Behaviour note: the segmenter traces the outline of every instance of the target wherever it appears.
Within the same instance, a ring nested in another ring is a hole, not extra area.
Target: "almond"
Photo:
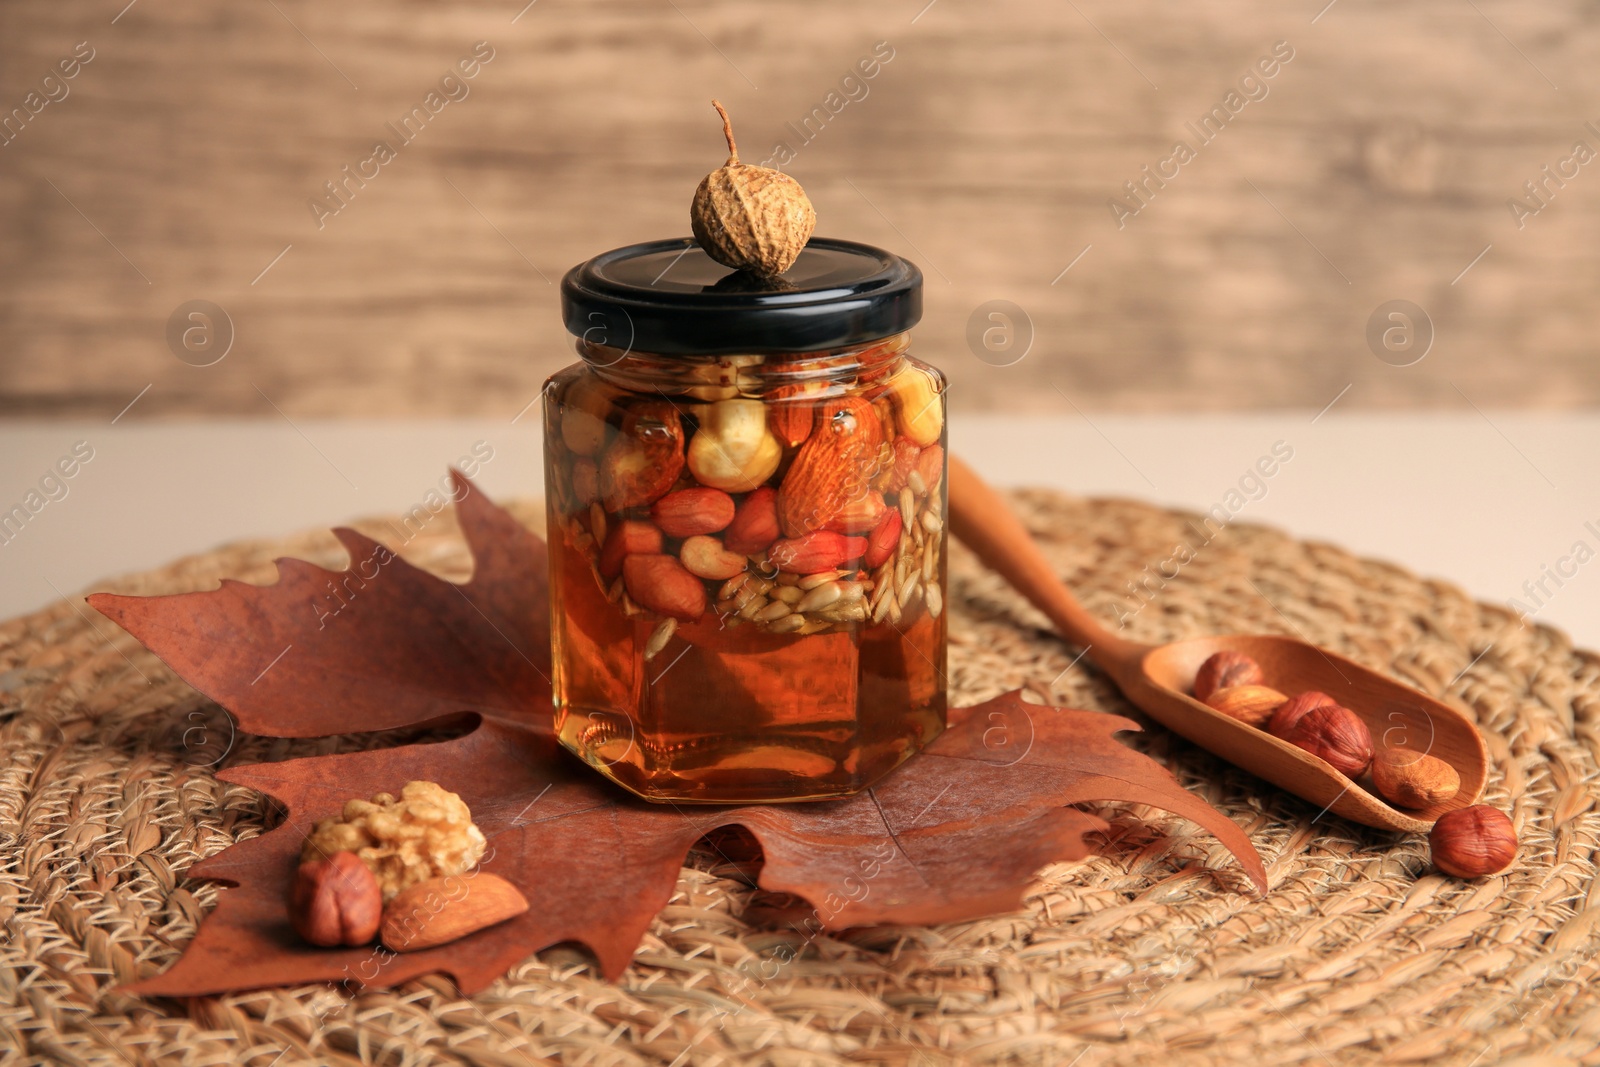
[[[1315,707],[1304,714],[1284,739],[1323,760],[1349,777],[1355,777],[1365,771],[1373,759],[1373,742],[1366,724],[1352,711],[1336,704]]]
[[[648,555],[628,555],[623,562],[623,578],[626,591],[633,601],[648,611],[685,622],[694,622],[704,614],[707,606],[707,595],[704,585],[674,557],[663,554]]]
[[[386,947],[396,952],[420,951],[446,944],[525,913],[530,907],[522,893],[508,881],[493,874],[480,872],[475,874],[437,877],[416,884],[396,894],[383,909],[381,940]]]
[[[769,393],[768,426],[772,433],[785,445],[792,448],[797,447],[809,438],[815,422],[816,410],[812,401],[802,398],[821,393],[826,387],[821,383],[801,383],[777,387]]]
[[[650,523],[638,520],[621,520],[611,527],[602,546],[597,565],[602,576],[611,581],[622,574],[624,558],[629,555],[637,554],[648,555],[661,553],[663,546],[663,536],[661,531]]]
[[[781,486],[778,499],[778,514],[784,534],[793,539],[823,528],[836,520],[846,509],[871,494],[870,483],[885,461],[881,453],[885,445],[884,429],[870,401],[857,397],[844,397],[821,406],[816,427],[798,453]]]
[[[899,542],[903,527],[901,512],[897,509],[888,509],[868,536],[868,544],[863,556],[862,565],[869,570],[874,570],[886,562],[892,557]]]
[[[881,496],[873,491],[869,491],[866,495],[843,506],[825,528],[834,532],[849,534],[866,534],[878,526],[888,508]]]
[[[1277,709],[1289,699],[1283,694],[1267,686],[1255,685],[1237,685],[1216,690],[1205,703],[1212,708],[1248,725],[1260,727],[1266,723]]]
[[[695,487],[669,493],[654,503],[651,508],[652,518],[661,531],[669,537],[684,538],[717,532],[725,528],[735,518],[735,505],[731,496],[717,488]]]
[[[676,482],[684,466],[683,429],[678,411],[670,402],[646,400],[632,405],[624,416],[620,434],[604,452],[599,469],[602,501],[608,511],[617,512],[650,504],[668,492]]]
[[[866,549],[867,539],[859,536],[847,536],[831,531],[816,531],[802,537],[780,540],[771,546],[767,554],[769,562],[780,570],[800,575],[807,575],[838,568],[848,561],[861,559]]]
[[[721,581],[730,579],[746,569],[747,559],[744,555],[726,550],[721,542],[712,536],[696,535],[685,539],[679,554],[680,561],[691,574],[703,579]]]
[[[1269,733],[1284,739],[1303,716],[1316,707],[1338,704],[1336,700],[1326,693],[1318,691],[1305,691],[1291,698],[1275,711],[1267,727]]]
[[[728,550],[749,556],[761,553],[771,546],[781,535],[777,512],[777,491],[768,486],[753,491],[738,505],[735,515],[724,534],[723,543]]]
[[[1460,788],[1460,775],[1449,763],[1428,754],[1400,748],[1389,748],[1378,754],[1371,767],[1374,784],[1382,797],[1402,807],[1422,808],[1454,797]]]
[[[1231,650],[1225,650],[1216,653],[1205,660],[1197,671],[1193,686],[1193,692],[1196,699],[1209,704],[1211,695],[1218,690],[1232,686],[1259,685],[1264,681],[1264,675],[1258,663],[1247,655]]]

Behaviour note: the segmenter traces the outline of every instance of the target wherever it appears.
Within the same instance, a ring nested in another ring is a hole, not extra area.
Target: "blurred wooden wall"
[[[0,413],[111,419],[138,394],[129,421],[164,416],[515,415],[568,356],[552,285],[569,265],[610,246],[684,232],[692,188],[723,156],[710,96],[730,105],[747,159],[757,162],[830,94],[875,47],[894,53],[788,165],[817,203],[820,232],[877,242],[916,258],[929,280],[918,350],[950,371],[957,408],[1174,410],[1324,405],[1341,393],[1345,408],[1594,405],[1600,397],[1596,357],[1600,161],[1562,165],[1580,140],[1600,153],[1600,6],[1569,0],[1524,5],[1505,0],[1116,3],[1106,0],[729,1],[716,0],[365,0],[70,0],[0,6],[0,112],[13,118],[0,151]],[[481,40],[494,52],[476,78],[320,227],[308,202],[354,166]],[[1424,308],[1437,334],[1427,358],[1404,368],[1376,358],[1366,337],[1373,309],[1400,298]],[[169,350],[168,317],[191,299],[225,308],[236,334],[226,359],[202,368]],[[1033,345],[1019,362],[975,357],[965,338],[975,308],[1009,300],[1032,319]],[[1218,106],[1278,41],[1294,54],[1208,145],[1185,126]],[[1120,229],[1107,202],[1182,139],[1197,153]],[[1520,225],[1507,204],[1548,164],[1569,174]],[[44,81],[82,41],[94,54],[70,80]]]

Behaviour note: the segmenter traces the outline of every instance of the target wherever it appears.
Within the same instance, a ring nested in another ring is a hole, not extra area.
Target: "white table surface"
[[[1049,486],[1084,495],[1117,495],[1203,510],[1223,502],[1257,460],[1281,442],[1294,453],[1234,514],[1234,521],[1262,522],[1453,581],[1481,599],[1536,608],[1533,619],[1567,630],[1581,646],[1600,648],[1600,479],[1592,470],[1600,451],[1600,415],[1494,412],[1452,415],[1285,412],[1233,415],[955,416],[951,447],[997,484]],[[50,501],[0,545],[0,619],[93,589],[100,577],[147,568],[233,540],[281,535],[364,516],[405,511],[422,501],[447,468],[481,441],[494,450],[478,481],[494,497],[540,494],[542,473],[537,412],[513,423],[494,421],[97,423],[19,421],[0,427],[0,513],[24,502],[43,476],[81,440],[94,454]]]

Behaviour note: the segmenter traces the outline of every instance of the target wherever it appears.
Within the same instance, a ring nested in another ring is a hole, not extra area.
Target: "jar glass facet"
[[[578,342],[581,362],[552,377],[545,392],[546,456],[557,733],[566,746],[607,776],[647,799],[711,803],[785,801],[844,795],[866,788],[938,735],[945,722],[944,378],[909,356],[903,333],[865,345],[779,356],[669,357]]]
[[[945,723],[944,401],[942,376],[908,356],[909,330],[921,317],[921,271],[894,253],[855,242],[813,236],[792,267],[776,280],[727,271],[686,238],[615,248],[573,268],[561,281],[562,315],[582,360],[548,382],[545,407],[556,728],[562,743],[602,773],[645,798],[682,803],[780,802],[840,796],[866,788],[938,735]]]

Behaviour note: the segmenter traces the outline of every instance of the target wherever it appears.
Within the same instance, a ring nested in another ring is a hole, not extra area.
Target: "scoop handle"
[[[949,529],[987,566],[998,573],[1047,617],[1066,640],[1084,647],[1089,657],[1103,668],[1118,675],[1137,665],[1149,647],[1120,637],[1104,627],[1064,585],[1025,527],[1003,498],[955,455],[948,457]]]

